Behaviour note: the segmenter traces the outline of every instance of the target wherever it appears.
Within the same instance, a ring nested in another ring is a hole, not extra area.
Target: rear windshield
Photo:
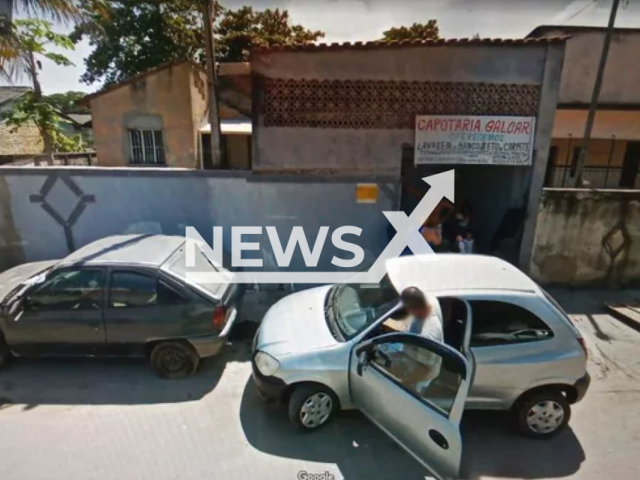
[[[565,323],[577,334],[580,335],[580,334],[577,328],[574,324],[570,317],[561,305],[556,301],[554,297],[545,290],[541,288],[542,291],[545,297],[552,305],[560,315]]]
[[[215,273],[221,271],[214,266],[202,252],[202,251],[196,248],[195,266],[187,268],[186,263],[186,253],[184,245],[178,250],[167,260],[163,266],[164,269],[183,280],[187,283],[194,284],[219,299],[223,296],[226,288],[226,284],[216,283],[194,282],[191,280],[187,281],[187,271],[191,272],[206,273],[210,272]]]

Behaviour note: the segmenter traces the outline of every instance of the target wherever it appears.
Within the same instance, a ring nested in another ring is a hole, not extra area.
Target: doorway
[[[408,216],[430,187],[421,178],[453,169],[455,170],[455,204],[444,206],[441,218],[444,248],[433,248],[437,251],[459,252],[456,239],[459,234],[465,237],[468,231],[473,241],[474,253],[489,254],[498,256],[513,263],[517,263],[524,226],[528,189],[531,172],[531,166],[457,165],[413,165],[413,149],[408,148],[403,150],[401,208]]]
[[[625,154],[620,179],[620,187],[632,189],[636,187],[638,172],[640,165],[640,142],[636,141],[628,141]]]

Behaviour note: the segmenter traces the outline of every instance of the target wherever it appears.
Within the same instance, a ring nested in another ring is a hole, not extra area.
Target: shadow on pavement
[[[429,476],[427,470],[357,411],[343,412],[327,426],[316,432],[299,432],[288,421],[285,407],[273,404],[265,404],[259,397],[253,383],[250,379],[244,389],[240,411],[241,424],[248,442],[255,448],[264,453],[281,457],[314,462],[334,463],[346,480],[366,478],[422,479]],[[489,476],[526,479],[563,477],[575,473],[586,458],[577,438],[570,428],[550,440],[540,440],[525,438],[510,430],[505,414],[498,412],[466,412],[463,424],[463,459],[460,478],[475,479]]]
[[[408,454],[398,447],[363,416],[358,412],[344,412],[337,416],[332,422],[316,432],[298,432],[288,421],[285,408],[275,404],[265,404],[259,397],[252,380],[248,380],[243,393],[240,410],[240,419],[245,436],[252,447],[266,454],[287,458],[315,462],[335,463],[345,480],[372,478],[383,479],[424,479],[427,474],[426,470]]]
[[[225,348],[216,356],[203,360],[198,371],[193,377],[182,380],[165,380],[158,377],[144,359],[14,359],[0,375],[0,408],[7,408],[13,404],[25,404],[25,409],[31,409],[44,404],[60,404],[89,405],[118,404],[123,405],[165,403],[192,401],[202,398],[216,387],[228,362],[246,361],[248,345],[244,342]]]
[[[462,426],[463,447],[462,478],[474,479],[487,476],[530,479],[539,478],[554,478],[567,476],[576,473],[585,459],[585,455],[579,441],[570,427],[556,436],[545,440],[526,438],[513,431],[510,427],[507,414],[503,412],[469,411],[464,414]]]

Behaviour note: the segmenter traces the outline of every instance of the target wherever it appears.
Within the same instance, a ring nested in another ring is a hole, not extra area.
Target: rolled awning
[[[220,122],[220,126],[221,134],[229,134],[252,135],[252,124],[251,120],[247,119],[222,119]],[[199,133],[211,133],[211,126],[207,123],[199,129]]]

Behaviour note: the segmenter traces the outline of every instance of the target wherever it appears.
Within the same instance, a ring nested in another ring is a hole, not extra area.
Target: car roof
[[[185,241],[184,237],[179,236],[139,234],[137,235],[120,235],[106,237],[89,244],[72,253],[60,262],[60,266],[81,264],[86,265],[93,265],[124,264],[160,267]]]
[[[539,287],[534,281],[513,265],[497,257],[478,255],[454,254],[432,254],[414,256],[408,255],[388,260],[386,265],[390,280],[399,292],[410,286],[415,286],[426,292],[477,290],[491,290],[516,291],[534,293],[539,293]]]

